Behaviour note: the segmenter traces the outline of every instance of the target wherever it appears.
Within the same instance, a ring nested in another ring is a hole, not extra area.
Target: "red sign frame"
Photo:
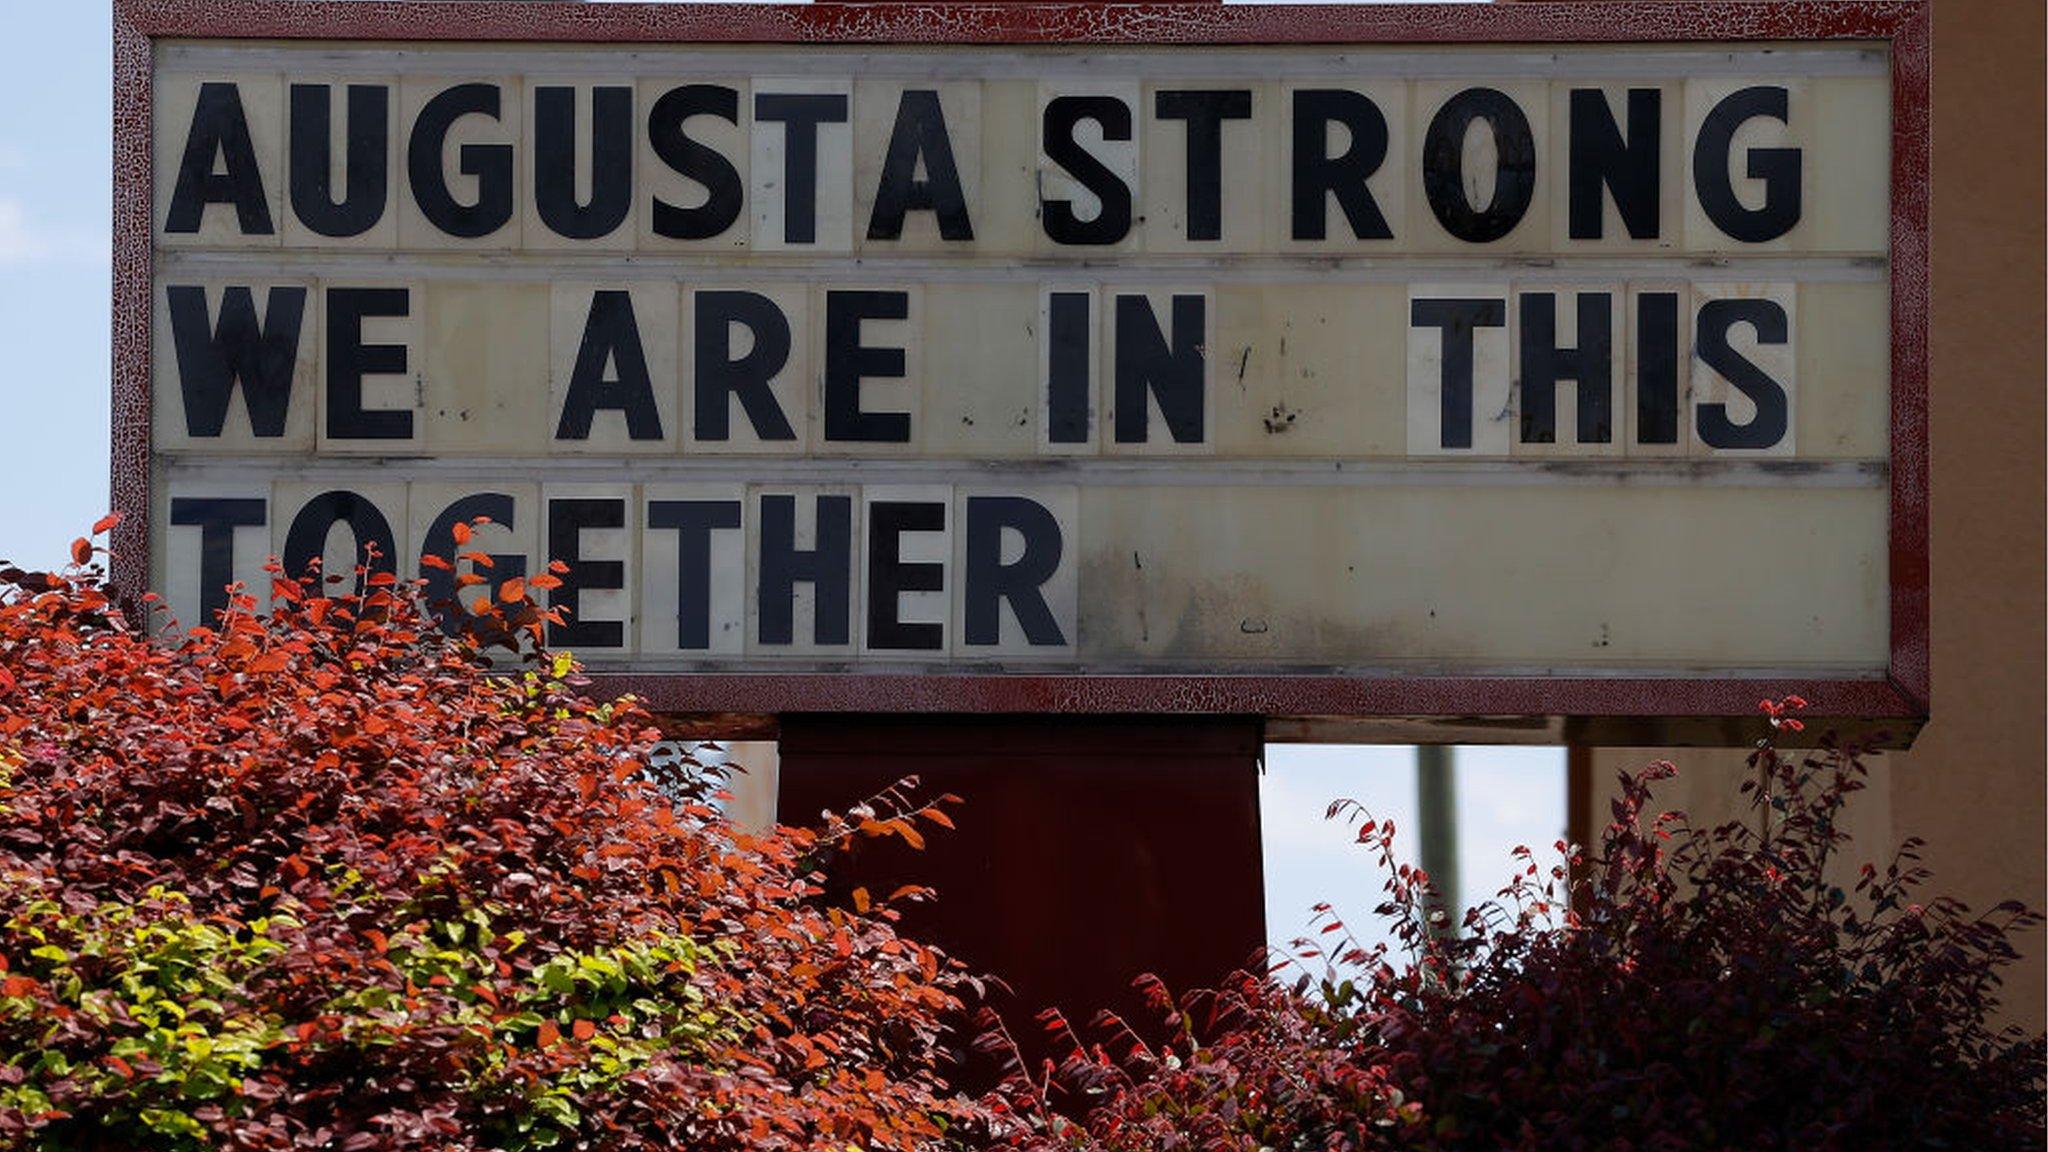
[[[113,581],[125,591],[147,586],[150,509],[152,218],[151,115],[153,40],[174,38],[639,43],[893,44],[1115,44],[1148,45],[1666,43],[1863,40],[1889,43],[1893,94],[1890,257],[1892,354],[1889,546],[1890,656],[1885,676],[1849,679],[1624,677],[1352,677],[1314,674],[1130,675],[948,673],[603,674],[592,677],[597,691],[636,694],[658,710],[707,718],[701,730],[735,736],[769,730],[777,713],[903,713],[1251,714],[1267,717],[1271,734],[1511,741],[1744,743],[1757,732],[1756,701],[1794,692],[1809,699],[1816,730],[1839,720],[1907,744],[1929,714],[1929,520],[1927,408],[1929,355],[1930,11],[1921,0],[1793,0],[1787,3],[1673,2],[1350,5],[982,3],[588,5],[274,0],[116,0],[114,16],[114,111],[112,493],[123,520],[113,534]]]

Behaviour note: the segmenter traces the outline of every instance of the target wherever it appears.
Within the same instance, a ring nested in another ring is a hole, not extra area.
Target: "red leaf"
[[[122,521],[122,514],[118,512],[110,512],[95,522],[91,529],[90,535],[101,535],[111,530]]]
[[[560,1030],[557,1024],[550,1020],[543,1020],[538,1029],[538,1043],[541,1048],[551,1047],[560,1041]]]
[[[93,551],[93,546],[89,539],[81,537],[75,540],[71,547],[71,555],[75,564],[84,565],[90,561]]]
[[[596,1027],[594,1022],[588,1019],[578,1019],[573,1022],[572,1033],[575,1039],[579,1041],[588,1041],[596,1034]]]

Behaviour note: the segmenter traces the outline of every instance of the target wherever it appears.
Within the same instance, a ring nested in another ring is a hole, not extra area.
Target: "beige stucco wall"
[[[2044,430],[2048,430],[2044,344],[2044,5],[2014,0],[1934,0],[1934,152],[1932,436],[1932,718],[1910,752],[1887,758],[1853,815],[1861,857],[1885,856],[1903,836],[1924,836],[1936,887],[1981,908],[2010,897],[2048,906],[2048,710],[2043,710],[2048,670]],[[1682,769],[1664,795],[1699,819],[1731,813],[1742,754],[1608,749],[1596,754],[1585,818],[1596,831],[1605,819],[1606,785],[1616,769],[1668,754]],[[2005,994],[2009,1019],[2040,1031],[2048,1011],[2048,932],[2036,929],[2023,942],[2024,959],[2009,972]]]

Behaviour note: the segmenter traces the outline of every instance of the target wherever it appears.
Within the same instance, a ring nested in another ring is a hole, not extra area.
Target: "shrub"
[[[1180,1043],[1158,1052],[1131,1043],[1107,1020],[1107,1039],[1084,1045],[1055,1018],[1068,1041],[1066,1061],[1036,1078],[1015,1067],[1006,1102],[1033,1125],[1015,1146],[1033,1148],[1615,1150],[2040,1148],[2043,1134],[2043,1039],[1991,1028],[2000,969],[2016,956],[2010,940],[2042,919],[2015,902],[1975,917],[1953,899],[1917,897],[1928,877],[1910,840],[1886,866],[1864,865],[1847,890],[1830,880],[1845,839],[1839,815],[1867,775],[1863,752],[1824,740],[1813,752],[1785,751],[1772,739],[1752,755],[1754,819],[1701,830],[1676,813],[1649,817],[1653,785],[1676,771],[1666,762],[1622,779],[1610,826],[1590,856],[1558,844],[1562,859],[1546,868],[1520,849],[1521,874],[1452,933],[1431,932],[1427,875],[1394,861],[1394,831],[1341,802],[1331,812],[1360,818],[1359,837],[1390,873],[1386,904],[1401,951],[1360,947],[1332,921],[1343,946],[1305,951],[1328,972],[1281,989],[1252,979],[1182,999]],[[1797,731],[1795,698],[1765,705],[1777,732]],[[1049,1110],[1061,1096],[1092,1102],[1076,1125]]]
[[[546,653],[508,674],[486,675],[478,642],[444,636],[409,585],[358,572],[357,596],[279,579],[268,615],[242,594],[213,626],[151,640],[108,599],[83,539],[66,574],[0,571],[0,1146],[63,1149],[940,1148],[984,1115],[942,1085],[942,1020],[961,978],[939,952],[896,935],[887,903],[857,893],[858,909],[823,904],[816,863],[845,836],[905,833],[920,812],[895,809],[754,838],[722,821],[705,779],[650,763],[651,719],[631,702],[597,703],[576,694],[573,663]],[[545,615],[511,586],[481,632],[509,644]]]

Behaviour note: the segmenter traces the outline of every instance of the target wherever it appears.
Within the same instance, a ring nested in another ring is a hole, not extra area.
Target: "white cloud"
[[[14,266],[48,264],[106,264],[110,262],[110,242],[106,233],[64,225],[43,225],[31,220],[25,208],[17,201],[0,199],[0,266]]]

